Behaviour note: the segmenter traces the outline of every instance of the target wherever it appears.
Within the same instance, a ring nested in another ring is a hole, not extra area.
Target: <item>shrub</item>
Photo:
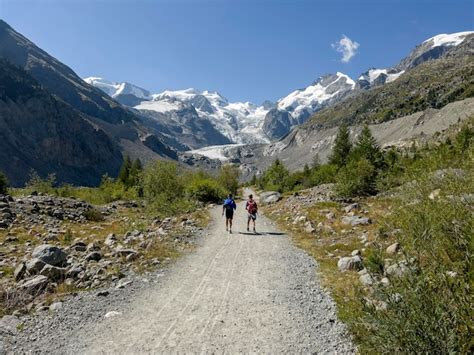
[[[206,179],[196,179],[187,186],[186,191],[189,196],[194,199],[201,202],[212,202],[216,203],[224,199],[226,195],[226,190],[216,181],[207,177]]]
[[[50,174],[45,178],[41,178],[35,170],[31,170],[29,180],[26,185],[27,189],[33,191],[39,192],[47,194],[54,194],[54,186],[56,183],[56,174]]]
[[[86,219],[90,221],[99,222],[104,220],[104,218],[101,212],[98,210],[94,208],[89,208],[91,209],[86,210],[84,215]]]
[[[376,191],[375,184],[377,174],[374,166],[366,159],[361,159],[356,161],[352,160],[344,167],[339,171],[336,178],[337,184],[336,190],[341,196],[348,197],[369,195],[374,193]]]
[[[8,181],[5,175],[1,172],[0,173],[0,194],[5,194],[7,193],[8,185],[9,187]]]
[[[144,196],[149,202],[153,202],[155,200],[160,200],[164,202],[172,202],[184,196],[184,185],[180,173],[176,164],[170,162],[156,161],[145,170],[143,179],[144,191]]]
[[[240,172],[237,166],[226,164],[220,168],[218,176],[218,181],[221,186],[225,189],[227,193],[231,193],[236,195],[239,185],[239,178]]]
[[[321,184],[330,183],[334,183],[336,178],[337,172],[338,169],[336,165],[329,164],[325,164],[316,167],[311,173],[310,178],[310,183],[313,187]]]

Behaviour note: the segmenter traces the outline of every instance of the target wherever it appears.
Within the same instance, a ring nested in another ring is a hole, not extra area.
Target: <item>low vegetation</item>
[[[24,188],[10,190],[11,195],[27,195],[34,192],[63,197],[69,197],[83,200],[95,205],[101,205],[120,200],[128,201],[135,200],[142,200],[148,205],[148,212],[163,217],[171,216],[178,213],[194,211],[201,203],[215,203],[223,200],[228,193],[236,194],[239,187],[239,171],[235,166],[225,165],[220,169],[217,176],[201,171],[192,171],[181,169],[174,162],[155,161],[144,169],[139,158],[133,161],[126,156],[117,178],[112,178],[108,176],[103,177],[100,185],[96,188],[86,187],[75,187],[68,184],[57,185],[55,174],[51,174],[44,178],[40,177],[35,171],[31,171],[29,181]],[[5,193],[7,188],[6,177],[3,181],[0,174],[0,189],[4,186]],[[91,221],[98,216],[91,211]]]
[[[339,317],[348,324],[361,353],[470,353],[473,349],[474,324],[472,314],[474,211],[473,199],[474,185],[474,141],[473,118],[461,127],[454,127],[431,143],[403,151],[380,151],[366,127],[354,144],[347,145],[345,127],[340,128],[338,143],[328,164],[315,164],[298,173],[275,174],[275,165],[281,172],[285,167],[276,163],[255,182],[263,188],[272,187],[284,192],[290,192],[313,186],[312,178],[322,170],[334,173],[325,182],[334,182],[336,194],[359,202],[356,212],[372,220],[373,224],[352,227],[342,224],[344,202],[317,202],[301,208],[301,213],[316,227],[316,232],[308,231],[305,225],[291,223],[297,204],[291,194],[280,203],[266,209],[282,226],[292,232],[296,244],[306,250],[319,261],[322,280],[331,292],[338,305]],[[350,256],[355,249],[362,253],[363,265],[371,282],[365,285],[356,271],[339,271],[337,263],[340,258]],[[388,252],[388,246],[399,244],[399,252]],[[304,190],[297,194],[304,195],[311,190]],[[278,185],[268,185],[269,180]],[[281,177],[271,181],[269,177]]]

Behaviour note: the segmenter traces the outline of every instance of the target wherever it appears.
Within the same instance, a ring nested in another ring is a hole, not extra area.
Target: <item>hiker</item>
[[[256,202],[253,198],[253,194],[250,194],[246,204],[246,209],[248,213],[247,227],[247,231],[249,231],[250,223],[252,220],[253,224],[253,232],[256,233],[256,225],[255,227],[256,221],[256,216],[258,211],[258,207]]]
[[[232,234],[232,224],[234,211],[237,207],[232,195],[233,194],[229,194],[227,198],[224,202],[222,214],[223,216],[225,212],[226,222],[226,231],[228,231]]]

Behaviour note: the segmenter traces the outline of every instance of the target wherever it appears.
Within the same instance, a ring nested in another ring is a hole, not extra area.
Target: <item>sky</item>
[[[232,101],[250,101],[258,104],[267,99],[274,101],[296,89],[307,86],[323,74],[339,71],[356,78],[370,67],[384,68],[394,65],[419,43],[437,34],[474,30],[474,1],[452,0],[253,0],[0,0],[0,18],[55,57],[69,66],[82,77],[99,76],[116,82],[128,81],[153,92],[190,88],[217,91]]]

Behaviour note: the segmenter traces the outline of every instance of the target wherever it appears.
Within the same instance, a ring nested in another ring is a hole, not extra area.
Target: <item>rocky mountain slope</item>
[[[23,185],[29,177],[30,170],[33,169],[42,176],[54,172],[59,181],[75,184],[84,184],[91,185],[98,184],[102,175],[107,173],[113,175],[117,173],[122,161],[120,150],[102,130],[98,130],[87,120],[85,116],[51,94],[26,72],[4,60],[0,60],[0,168],[14,185]]]
[[[0,162],[13,185],[20,185],[28,178],[23,173],[33,168],[42,174],[57,172],[59,182],[70,182],[87,185],[98,183],[103,172],[115,176],[121,161],[120,152],[140,158],[144,161],[155,159],[177,159],[177,153],[170,145],[178,143],[173,139],[162,135],[158,130],[144,125],[142,117],[93,86],[85,82],[68,67],[38,47],[3,21],[0,21],[0,58],[22,69],[25,73],[15,72],[16,78],[5,75],[0,85],[7,88],[9,79],[18,81],[18,94],[12,102],[7,96],[2,104],[5,113],[0,116],[0,123],[8,128],[8,150],[10,154]],[[54,129],[45,124],[48,119],[61,121],[61,129]],[[11,117],[22,117],[15,121],[11,121]],[[17,162],[15,166],[10,165],[13,160]],[[28,127],[27,122],[35,123]],[[5,149],[2,153],[7,154]]]

